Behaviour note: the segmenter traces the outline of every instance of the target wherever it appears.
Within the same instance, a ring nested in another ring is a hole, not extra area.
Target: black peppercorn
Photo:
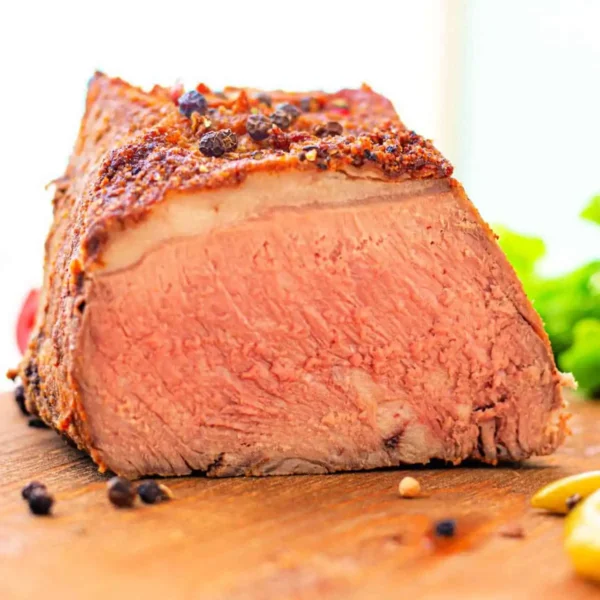
[[[111,503],[117,507],[122,508],[128,508],[133,506],[135,499],[135,489],[131,482],[126,479],[119,477],[113,477],[108,483],[108,497]]]
[[[173,496],[172,492],[165,485],[159,484],[151,480],[142,482],[138,487],[138,495],[143,502],[147,504],[153,504],[171,499]]]
[[[51,495],[50,496],[45,488],[36,488],[32,490],[27,499],[30,511],[36,515],[49,515],[53,504],[54,504],[54,499]]]
[[[18,385],[15,389],[14,393],[16,402],[19,408],[23,415],[30,415],[25,405],[25,391],[23,385]]]
[[[264,104],[269,107],[273,106],[272,105],[272,101],[271,96],[266,93],[262,92],[262,93],[257,94],[256,98],[258,102]]]
[[[305,97],[300,100],[300,107],[303,112],[311,112],[314,104],[313,99],[310,97]]]
[[[179,99],[179,111],[187,117],[189,117],[195,112],[201,114],[205,114],[207,109],[207,102],[205,97],[194,89],[182,95]]]
[[[339,123],[334,121],[330,121],[323,125],[318,125],[315,129],[315,135],[322,137],[329,135],[341,135],[343,131],[343,126]]]
[[[568,511],[570,511],[582,500],[582,496],[580,494],[576,493],[571,495],[566,499],[566,507]]]
[[[300,114],[299,109],[293,105],[289,104],[279,104],[270,119],[279,127],[283,130],[287,129],[297,119]]]
[[[38,428],[43,429],[48,428],[48,426],[44,421],[37,417],[30,417],[28,421],[28,426],[32,428]]]
[[[363,149],[363,156],[368,160],[372,161],[377,162],[377,155],[366,148],[364,151]]]
[[[28,500],[31,494],[36,490],[47,490],[46,485],[40,482],[36,481],[31,481],[22,489],[21,494],[24,500]]]
[[[229,129],[226,129],[207,133],[200,139],[199,149],[205,156],[214,157],[219,157],[227,152],[231,152],[237,148],[237,136]]]
[[[285,112],[291,116],[294,121],[301,113],[299,109],[294,105],[287,103],[283,103],[276,106],[276,110],[281,110]]]
[[[270,120],[262,114],[253,114],[248,117],[246,123],[246,129],[251,138],[256,141],[261,141],[267,138],[269,135],[271,124]]]
[[[453,537],[456,532],[456,521],[453,519],[443,519],[435,523],[434,530],[436,536],[441,537]]]
[[[140,498],[144,503],[149,504],[153,504],[162,501],[162,493],[158,485],[155,481],[146,481],[141,483],[138,487],[137,491]]]

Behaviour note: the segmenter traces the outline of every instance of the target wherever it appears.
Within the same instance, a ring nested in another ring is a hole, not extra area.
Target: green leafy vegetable
[[[574,340],[570,348],[560,355],[560,364],[562,369],[576,373],[578,382],[582,389],[599,392],[600,388],[600,320],[596,319],[585,319],[576,323],[573,331],[574,335]]]
[[[600,225],[600,195],[596,195],[598,196],[593,197],[589,204],[584,208],[581,214],[581,217],[595,223]]]
[[[527,293],[544,322],[559,366],[562,370],[572,372],[584,392],[592,396],[600,397],[600,260],[595,260],[565,275],[553,278],[545,278],[537,273],[537,263],[545,255],[545,244],[540,238],[522,235],[498,226],[497,231],[500,236],[500,244],[520,278]],[[591,221],[600,224],[600,196],[595,196],[581,215]]]
[[[546,248],[544,242],[539,238],[527,236],[511,231],[503,227],[499,226],[494,229],[500,237],[500,243],[511,263],[519,275],[524,284],[532,284],[539,279],[535,274],[536,263],[546,254]]]

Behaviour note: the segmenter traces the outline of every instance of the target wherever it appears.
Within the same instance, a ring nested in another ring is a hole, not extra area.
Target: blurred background
[[[392,99],[405,124],[433,140],[455,166],[455,174],[487,221],[540,239],[530,240],[505,231],[509,252],[547,324],[557,306],[543,307],[543,293],[551,300],[560,292],[563,302],[575,302],[575,316],[564,317],[552,341],[569,349],[573,342],[573,328],[577,321],[600,315],[600,275],[593,260],[600,259],[600,227],[579,215],[600,187],[600,2],[593,0],[429,0],[269,2],[134,1],[54,2],[3,3],[0,9],[0,68],[2,72],[0,167],[4,179],[0,215],[0,371],[17,363],[19,355],[14,338],[14,324],[27,290],[40,284],[44,239],[51,220],[51,193],[44,186],[63,173],[82,115],[87,81],[96,69],[143,86],[170,85],[180,78],[188,87],[202,81],[216,90],[228,84],[269,88],[333,90],[359,86],[363,81]],[[600,320],[583,334],[599,353],[600,325]],[[592,264],[584,276],[576,275],[579,297],[573,290],[573,269]],[[600,377],[599,362],[587,368]]]

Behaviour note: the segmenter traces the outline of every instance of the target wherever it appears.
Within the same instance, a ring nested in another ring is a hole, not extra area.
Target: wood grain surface
[[[569,474],[600,467],[600,404],[573,403],[572,438],[556,456],[532,460],[519,467],[421,468],[321,476],[232,479],[179,478],[167,482],[178,498],[162,505],[117,509],[108,504],[105,481],[88,458],[72,448],[51,431],[28,428],[9,394],[0,395],[0,598],[72,599],[153,598],[251,599],[314,598],[370,599],[425,598],[518,598],[571,599],[600,597],[600,588],[576,578],[562,550],[562,519],[528,509],[529,496],[544,483]],[[57,498],[53,517],[33,517],[20,496],[20,489],[33,478],[45,482]],[[458,519],[457,536],[443,544],[429,535],[434,520],[449,517]],[[398,481],[408,473],[420,480],[425,496],[411,501],[397,495]],[[526,532],[523,540],[501,537],[499,530],[506,523],[520,523]]]

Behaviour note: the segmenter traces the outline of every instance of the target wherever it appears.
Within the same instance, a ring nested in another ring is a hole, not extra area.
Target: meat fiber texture
[[[156,87],[149,93],[98,73],[91,81],[79,136],[65,175],[55,182],[54,221],[47,240],[43,291],[34,335],[19,369],[29,409],[88,453],[100,468],[130,477],[206,472],[210,476],[321,473],[423,463],[436,459],[455,464],[470,458],[489,463],[551,453],[565,438],[567,417],[561,387],[570,381],[557,371],[543,326],[491,232],[451,175],[453,169],[431,144],[404,126],[388,101],[368,88],[302,94],[229,88],[215,94],[202,83],[197,89],[207,99],[207,111],[186,117],[177,106],[179,91]],[[219,158],[201,153],[200,141],[207,133],[230,129],[237,141]],[[273,123],[265,140],[255,141],[245,130],[249,115],[259,114]],[[291,124],[272,115],[277,109],[291,115]]]

